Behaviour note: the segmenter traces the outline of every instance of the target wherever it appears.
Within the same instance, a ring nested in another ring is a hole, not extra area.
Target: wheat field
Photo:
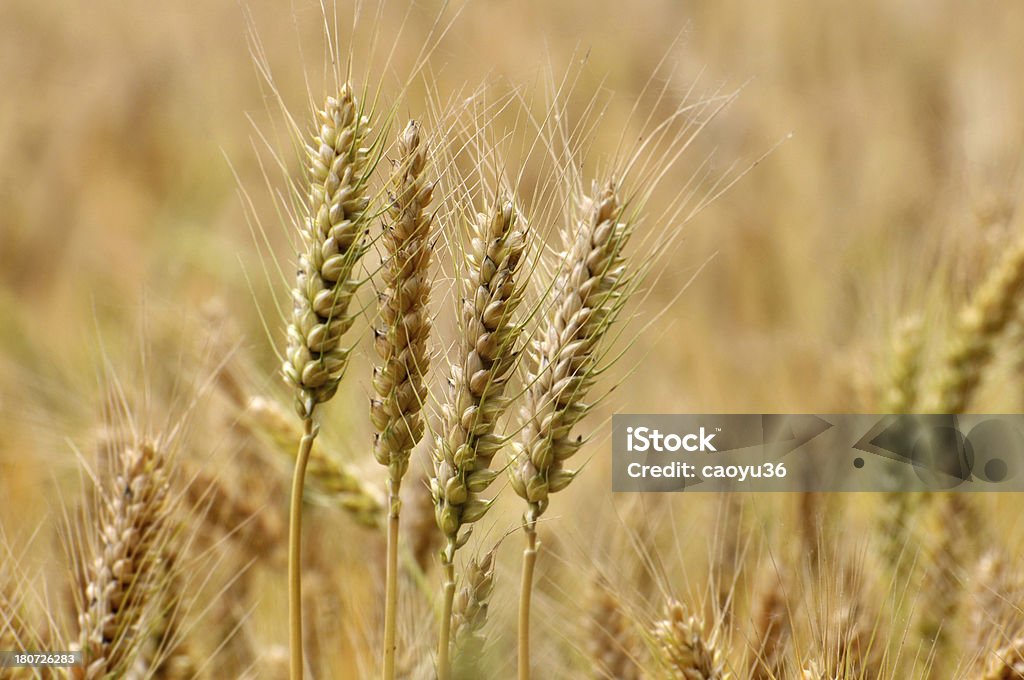
[[[0,18],[0,651],[79,651],[85,663],[66,669],[0,668],[0,678],[268,678],[824,680],[1024,678],[1024,531],[1015,494],[611,493],[612,413],[1019,413],[1024,405],[1024,213],[1024,7],[1012,3],[894,2],[581,2],[223,2],[150,4],[5,0]]]

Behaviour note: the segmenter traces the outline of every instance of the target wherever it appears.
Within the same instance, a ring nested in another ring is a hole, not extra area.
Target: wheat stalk
[[[354,322],[348,308],[359,282],[353,269],[366,248],[364,241],[369,201],[366,190],[367,175],[372,168],[370,149],[366,145],[370,121],[363,114],[349,84],[344,85],[337,98],[329,97],[319,114],[319,131],[308,148],[309,210],[300,228],[304,249],[299,255],[297,279],[292,294],[294,305],[292,319],[288,327],[288,346],[282,370],[286,381],[296,389],[296,409],[303,421],[303,434],[299,442],[290,501],[289,542],[289,578],[290,679],[303,680],[300,561],[301,557],[301,512],[306,468],[318,429],[314,421],[314,408],[334,396],[350,354],[341,344],[341,338]]]
[[[628,224],[621,221],[621,208],[615,183],[609,182],[599,188],[594,186],[593,196],[581,198],[581,218],[576,229],[562,233],[567,250],[554,287],[554,301],[550,317],[529,351],[531,374],[521,413],[520,439],[516,446],[515,462],[510,474],[512,488],[528,503],[522,522],[528,545],[524,548],[519,624],[519,679],[529,679],[529,619],[534,567],[538,548],[535,523],[548,507],[550,495],[564,489],[576,474],[563,465],[579,448],[582,440],[572,438],[572,430],[590,409],[585,400],[597,372],[599,355],[598,344],[619,312],[626,281],[622,253],[631,231]]]
[[[84,664],[75,668],[73,674],[76,679],[99,679],[123,673],[132,661],[139,645],[139,629],[148,603],[158,585],[161,545],[167,526],[168,471],[164,454],[154,442],[139,442],[118,451],[116,477],[103,494],[99,530],[92,561],[87,567],[87,577],[79,615],[80,635],[76,646],[82,651]]]
[[[397,585],[399,522],[401,503],[400,490],[412,449],[423,436],[424,426],[421,410],[426,396],[424,377],[428,368],[427,341],[431,324],[428,307],[431,282],[429,277],[431,216],[427,211],[434,185],[423,181],[428,152],[421,142],[418,122],[411,121],[397,140],[398,156],[393,173],[388,225],[383,238],[387,254],[383,269],[386,288],[380,297],[381,326],[375,330],[375,348],[384,364],[375,369],[373,384],[377,397],[371,401],[371,419],[376,430],[374,454],[377,461],[388,468],[388,515],[384,654],[384,679],[394,678],[397,613]]]
[[[504,389],[516,362],[515,347],[520,328],[512,319],[522,297],[522,287],[515,281],[526,246],[526,224],[509,199],[500,198],[471,222],[472,240],[465,254],[466,264],[463,281],[462,336],[458,359],[451,364],[448,399],[443,407],[443,430],[434,449],[434,474],[430,482],[437,522],[445,541],[441,554],[445,580],[438,658],[439,677],[445,680],[450,672],[449,659],[451,612],[455,592],[454,559],[456,551],[468,540],[470,525],[483,517],[492,502],[480,497],[499,473],[490,469],[490,463],[505,441],[495,430],[496,422],[507,406]]]

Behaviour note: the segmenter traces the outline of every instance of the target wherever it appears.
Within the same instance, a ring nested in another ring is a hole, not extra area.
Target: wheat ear
[[[423,436],[424,426],[421,410],[426,396],[424,379],[428,366],[427,342],[431,324],[428,307],[431,283],[429,275],[431,215],[427,211],[434,185],[423,181],[428,152],[421,142],[418,122],[411,121],[400,135],[397,143],[398,157],[393,173],[388,222],[383,239],[386,251],[383,273],[386,287],[379,300],[381,324],[375,331],[375,348],[384,365],[375,368],[373,384],[377,397],[371,401],[371,419],[376,430],[374,454],[377,461],[388,468],[388,512],[384,660],[384,679],[394,679],[397,614],[397,575],[401,482],[407,470],[412,449]]]
[[[435,506],[435,517],[445,541],[441,554],[444,577],[443,606],[438,651],[438,672],[441,680],[446,680],[450,673],[449,655],[452,605],[455,593],[454,554],[469,538],[469,526],[483,517],[492,502],[480,497],[499,473],[490,469],[490,463],[505,441],[495,431],[496,422],[507,406],[504,389],[516,363],[515,348],[520,327],[512,320],[524,292],[516,280],[526,246],[526,223],[517,213],[511,200],[499,199],[486,211],[478,214],[471,224],[472,240],[465,254],[462,299],[462,337],[458,358],[451,364],[448,397],[443,407],[443,431],[434,450],[434,474],[431,480],[431,491]]]
[[[366,195],[366,179],[371,166],[370,151],[365,145],[369,131],[368,118],[363,115],[349,85],[345,84],[337,98],[329,97],[319,115],[319,132],[308,149],[309,209],[300,227],[304,250],[299,255],[297,278],[292,293],[294,305],[283,372],[286,381],[296,389],[296,408],[303,421],[303,434],[299,442],[290,501],[289,542],[289,576],[290,680],[303,680],[300,561],[301,551],[301,515],[305,473],[318,428],[314,421],[315,407],[333,397],[348,360],[349,350],[341,346],[341,337],[354,322],[348,307],[358,285],[354,267],[366,249],[364,237],[369,199]]]
[[[1017,313],[1021,293],[1024,289],[1024,237],[1007,251],[997,266],[989,274],[972,300],[961,312],[956,330],[946,352],[943,368],[932,399],[932,410],[937,413],[958,414],[965,412],[980,383],[992,357],[996,339],[1004,332]]]
[[[198,673],[198,667],[183,636],[181,599],[183,591],[182,575],[175,550],[164,550],[164,557],[161,565],[166,581],[151,612],[152,620],[144,643],[130,672],[125,676],[125,680],[187,680],[195,678]]]
[[[451,651],[455,678],[471,678],[479,675],[478,663],[482,654],[485,640],[483,633],[483,627],[486,623],[490,597],[494,587],[494,560],[496,546],[481,557],[472,559],[467,563],[465,575],[466,582],[457,595],[453,607],[451,641]]]
[[[992,653],[983,673],[979,676],[978,680],[1019,680],[1024,677],[1024,637],[1020,637]]]
[[[622,602],[605,578],[598,576],[593,579],[590,590],[588,612],[584,624],[586,633],[587,649],[594,678],[613,678],[617,680],[640,680],[640,670],[637,664],[636,641],[632,620],[625,610]]]
[[[80,636],[77,645],[82,652],[84,664],[73,669],[75,679],[99,679],[124,674],[139,646],[139,628],[149,600],[158,587],[161,544],[166,535],[168,514],[168,472],[164,453],[153,442],[140,442],[117,451],[117,474],[108,488],[103,490],[99,532],[92,561],[87,567],[87,579],[79,619]]]
[[[519,679],[529,679],[529,623],[533,576],[538,547],[535,524],[549,505],[549,495],[565,488],[576,474],[562,466],[579,448],[581,441],[571,437],[572,429],[590,409],[585,400],[598,368],[599,343],[621,308],[622,294],[626,284],[622,252],[631,231],[628,224],[621,221],[621,208],[615,184],[610,181],[601,187],[594,186],[594,195],[581,200],[581,219],[576,229],[562,233],[567,248],[554,289],[555,296],[550,317],[529,351],[531,374],[521,413],[520,440],[517,444],[516,461],[510,475],[512,488],[528,503],[522,522],[527,543],[524,550],[519,620]]]
[[[667,603],[664,618],[656,622],[652,632],[659,664],[667,680],[729,680],[730,674],[726,671],[724,658],[717,644],[716,635],[705,633],[703,623],[696,617],[688,614],[684,605],[677,601],[672,600]]]

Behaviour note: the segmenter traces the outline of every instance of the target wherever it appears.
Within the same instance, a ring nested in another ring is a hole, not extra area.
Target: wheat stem
[[[398,138],[397,147],[399,158],[395,163],[388,211],[390,219],[383,238],[387,254],[383,269],[386,287],[380,298],[381,325],[375,330],[375,348],[384,364],[374,369],[373,385],[377,396],[371,402],[371,419],[376,429],[374,454],[377,461],[388,468],[388,519],[383,680],[393,680],[395,669],[398,552],[401,482],[408,468],[411,451],[422,437],[424,425],[421,413],[426,394],[424,378],[429,362],[426,346],[431,324],[427,307],[431,285],[429,276],[431,215],[427,210],[434,186],[423,179],[427,161],[426,148],[421,142],[418,123],[411,121]]]
[[[524,524],[524,531],[527,541],[526,547],[523,552],[522,573],[518,620],[518,680],[529,680],[530,676],[530,614],[535,564],[539,545],[537,539],[535,523]]]
[[[451,674],[450,649],[452,615],[455,595],[455,579],[454,562],[442,553],[444,577],[443,603],[438,644],[438,653],[437,672],[438,680],[450,680]]]
[[[290,680],[303,680],[301,593],[301,536],[303,491],[306,468],[313,443],[318,431],[313,419],[311,407],[310,415],[303,419],[304,433],[300,441],[296,458],[290,503],[288,573],[289,595],[290,667]]]
[[[389,508],[389,517],[387,535],[387,553],[386,578],[384,653],[383,676],[386,680],[392,680],[395,676],[395,664],[397,617],[397,603],[398,585],[397,580],[398,558],[399,521],[401,502],[399,495],[400,480],[389,480],[387,484],[389,492],[388,504]]]

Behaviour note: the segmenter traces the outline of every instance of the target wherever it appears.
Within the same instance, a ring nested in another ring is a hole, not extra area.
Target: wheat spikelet
[[[998,265],[989,274],[972,300],[961,312],[958,325],[946,353],[939,382],[936,387],[931,410],[938,413],[959,414],[966,410],[992,357],[995,341],[1004,331],[1017,313],[1020,293],[1024,288],[1024,238],[1007,250]]]
[[[457,678],[470,678],[475,676],[474,670],[479,663],[486,639],[483,634],[483,628],[486,622],[490,598],[494,587],[494,565],[495,547],[481,557],[472,559],[468,562],[465,572],[465,584],[456,596],[453,608],[451,637],[452,643],[453,675]]]
[[[1024,680],[1024,637],[1020,637],[992,653],[983,673],[979,676],[977,680]]]
[[[600,576],[593,580],[590,588],[588,612],[584,623],[586,640],[586,649],[592,668],[592,678],[613,678],[617,680],[640,680],[640,670],[637,664],[636,640],[631,619],[625,612],[621,601],[613,591],[609,583]]]
[[[466,267],[462,305],[462,340],[458,360],[451,365],[448,399],[443,408],[444,421],[443,432],[434,450],[434,475],[431,481],[437,524],[445,538],[444,559],[450,564],[456,550],[469,536],[461,529],[483,517],[491,502],[480,497],[498,474],[490,469],[490,463],[503,444],[503,438],[495,432],[495,424],[507,405],[503,391],[516,362],[515,347],[519,328],[512,319],[522,296],[522,288],[515,280],[526,246],[526,225],[510,200],[503,199],[494,203],[486,212],[478,214],[472,224],[472,243],[466,254]]]
[[[622,251],[630,233],[629,225],[620,221],[621,211],[615,185],[609,182],[580,202],[581,219],[576,230],[562,235],[567,247],[562,270],[555,284],[553,311],[539,338],[530,347],[530,383],[521,412],[522,430],[516,453],[517,462],[511,474],[513,488],[528,504],[524,522],[531,528],[548,506],[550,494],[563,490],[576,474],[562,466],[578,449],[581,440],[571,438],[571,431],[590,408],[584,401],[593,382],[597,366],[597,345],[613,320],[620,305],[624,278]]]
[[[383,502],[379,495],[359,472],[350,468],[322,446],[318,440],[312,446],[306,471],[311,494],[328,504],[345,510],[360,525],[375,528],[383,525]],[[301,428],[288,413],[273,400],[259,396],[251,397],[241,419],[242,424],[267,437],[277,451],[293,460],[295,456],[295,444],[302,436]]]
[[[118,469],[113,483],[105,490],[101,511],[99,533],[92,563],[87,566],[88,576],[79,617],[80,634],[77,646],[83,653],[84,665],[73,670],[74,678],[104,678],[122,673],[133,659],[139,644],[138,630],[148,602],[157,585],[160,544],[166,531],[168,476],[164,455],[153,442],[140,442],[118,451]]]
[[[410,452],[422,436],[424,428],[421,410],[426,394],[424,380],[429,360],[426,346],[431,324],[427,306],[431,284],[429,276],[431,215],[427,211],[434,185],[424,181],[426,150],[420,139],[419,125],[414,121],[408,124],[398,141],[398,154],[389,209],[390,222],[384,234],[387,258],[382,271],[386,287],[380,298],[380,312],[383,326],[375,330],[375,348],[384,364],[374,371],[373,387],[379,397],[371,401],[371,419],[377,431],[373,452],[379,463],[389,468],[389,480],[395,494],[407,469]]]
[[[368,118],[362,114],[350,86],[346,84],[337,98],[328,98],[322,111],[318,112],[320,123],[318,134],[308,148],[309,203],[307,216],[300,230],[305,248],[299,256],[297,279],[292,294],[294,305],[292,320],[288,328],[288,345],[282,369],[286,380],[297,390],[296,407],[301,417],[308,418],[316,405],[330,399],[335,393],[350,352],[340,346],[341,336],[352,326],[349,304],[357,286],[353,268],[366,249],[363,239],[367,217],[366,175],[371,164],[370,150],[364,145],[369,131]]]
[[[652,636],[655,642],[658,662],[666,680],[728,680],[731,676],[726,670],[723,656],[716,643],[715,635],[705,635],[703,623],[696,617],[688,614],[685,607],[679,601],[671,600],[666,605],[664,618],[656,622],[652,631]]]

